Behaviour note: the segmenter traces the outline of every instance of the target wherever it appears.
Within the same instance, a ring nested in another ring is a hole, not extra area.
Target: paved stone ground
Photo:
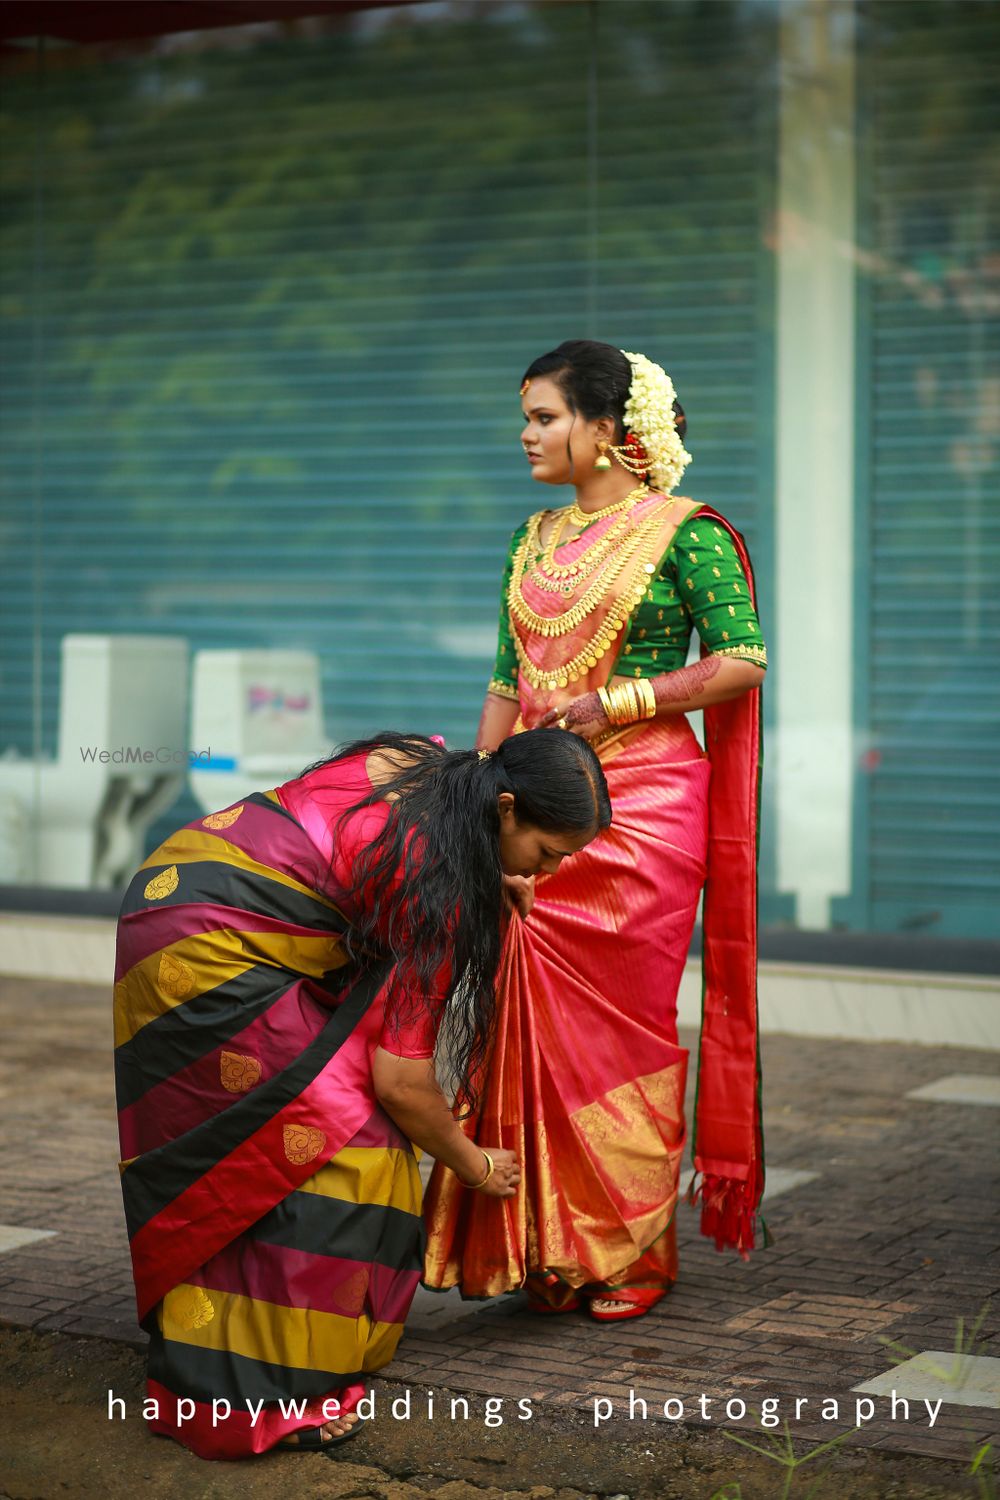
[[[681,1278],[672,1296],[644,1320],[600,1327],[581,1314],[545,1319],[528,1314],[519,1295],[480,1305],[421,1291],[397,1358],[386,1374],[411,1389],[415,1411],[425,1404],[427,1387],[466,1395],[480,1423],[486,1397],[530,1398],[536,1409],[592,1412],[595,1399],[608,1401],[616,1418],[628,1416],[630,1390],[663,1425],[663,1402],[682,1397],[687,1424],[706,1430],[698,1399],[704,1395],[711,1424],[761,1433],[755,1410],[766,1396],[780,1399],[779,1415],[795,1418],[795,1399],[803,1400],[794,1436],[822,1441],[855,1425],[855,1386],[895,1366],[911,1351],[951,1349],[960,1318],[974,1323],[996,1288],[1000,1201],[996,1188],[999,1111],[982,1105],[909,1099],[908,1091],[952,1074],[1000,1077],[1000,1055],[983,1051],[765,1037],[765,1129],[769,1167],[818,1175],[775,1195],[765,1213],[776,1244],[744,1264],[698,1237],[694,1212],[680,1210]],[[139,1348],[118,1186],[110,1054],[110,998],[98,987],[0,979],[0,1224],[54,1232],[52,1236],[8,1251],[0,1229],[0,1321],[19,1327],[96,1337]],[[957,1461],[999,1430],[996,1409],[966,1405],[957,1386],[932,1427],[919,1399],[891,1421],[886,1397],[855,1437],[854,1444]],[[974,1352],[997,1355],[997,1317],[987,1310]],[[750,1410],[743,1422],[723,1411],[728,1400],[745,1400]],[[823,1398],[840,1399],[838,1419],[820,1420]]]

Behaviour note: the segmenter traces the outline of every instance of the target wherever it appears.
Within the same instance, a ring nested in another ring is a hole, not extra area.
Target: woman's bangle
[[[635,689],[643,701],[644,709],[643,718],[648,720],[654,718],[657,712],[657,706],[654,689],[648,678],[637,678],[634,683]]]
[[[630,721],[630,707],[622,692],[622,684],[617,684],[610,689],[603,687],[597,689],[598,696],[609,723],[616,728],[621,728]]]
[[[479,1182],[473,1183],[467,1183],[463,1182],[463,1186],[467,1187],[473,1190],[477,1190],[483,1187],[491,1178],[495,1170],[495,1162],[488,1152],[480,1148],[487,1164],[487,1169],[484,1176]]]
[[[628,724],[638,721],[642,716],[636,688],[633,681],[629,680],[620,684],[627,707],[624,722]]]
[[[615,685],[609,693],[613,714],[613,721],[617,727],[625,727],[637,721],[640,716],[638,701],[631,681],[625,681]]]
[[[600,686],[596,692],[609,724],[616,728],[626,727],[642,719],[653,719],[658,711],[653,686],[646,678],[628,679],[615,685],[610,689]]]

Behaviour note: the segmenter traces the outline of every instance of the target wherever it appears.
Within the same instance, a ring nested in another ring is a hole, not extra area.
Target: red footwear
[[[607,1288],[601,1295],[589,1297],[589,1313],[596,1321],[621,1321],[643,1316],[665,1296],[669,1288],[634,1288]],[[594,1303],[614,1304],[614,1311],[609,1307],[597,1308]]]

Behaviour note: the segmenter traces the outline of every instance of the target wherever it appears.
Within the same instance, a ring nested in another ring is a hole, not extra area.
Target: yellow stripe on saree
[[[148,955],[124,974],[115,987],[115,1046],[130,1041],[145,1025],[187,1001],[216,988],[261,964],[318,979],[350,962],[342,943],[331,934],[301,935],[277,931],[243,931],[226,928],[187,935],[163,949]]]
[[[380,1146],[346,1146],[321,1169],[299,1187],[298,1192],[308,1192],[343,1201],[392,1207],[418,1216],[421,1212],[422,1192],[415,1156],[400,1148]]]
[[[289,1307],[249,1296],[183,1283],[171,1290],[157,1309],[157,1322],[164,1339],[208,1350],[217,1350],[284,1367],[307,1369],[319,1367],[334,1370],[377,1369],[391,1358],[402,1331],[402,1324],[373,1322],[368,1316],[352,1317],[298,1307]]]
[[[250,874],[255,874],[307,896],[310,900],[340,914],[335,904],[313,887],[280,870],[255,860],[237,846],[210,834],[188,827],[178,831],[154,852],[139,869],[144,870],[170,865],[209,861],[223,864]]]

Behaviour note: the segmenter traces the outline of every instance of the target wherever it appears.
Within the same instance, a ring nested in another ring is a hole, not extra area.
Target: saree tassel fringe
[[[689,1203],[695,1205],[701,1200],[700,1233],[714,1241],[717,1250],[735,1249],[745,1261],[756,1244],[759,1202],[763,1189],[763,1177],[759,1164],[754,1163],[749,1179],[743,1180],[709,1174],[703,1175],[697,1183],[692,1182],[687,1195]],[[761,1219],[764,1246],[771,1243],[771,1237]]]

